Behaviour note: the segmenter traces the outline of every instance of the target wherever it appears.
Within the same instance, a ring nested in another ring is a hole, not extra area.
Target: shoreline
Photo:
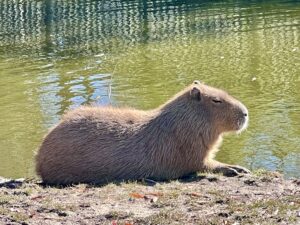
[[[0,178],[0,224],[125,224],[230,224],[300,224],[300,179],[284,179],[282,175],[276,172],[258,171],[250,175],[243,175],[235,177],[226,177],[216,174],[200,174],[187,180],[179,180],[167,182],[159,182],[152,186],[139,182],[132,182],[117,184],[109,184],[101,187],[85,184],[81,184],[65,187],[54,187],[44,186],[37,180],[26,180],[22,179],[12,180]]]

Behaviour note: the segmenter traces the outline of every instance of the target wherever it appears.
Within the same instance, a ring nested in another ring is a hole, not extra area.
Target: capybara
[[[103,184],[115,181],[137,180],[145,178],[159,181],[179,178],[198,171],[206,171],[219,172],[229,176],[233,176],[242,173],[249,173],[247,169],[239,166],[224,164],[213,159],[222,139],[222,134],[229,132],[240,132],[247,127],[248,119],[248,111],[244,105],[223,91],[206,85],[198,81],[194,81],[191,85],[180,92],[164,104],[156,109],[145,111],[129,108],[120,108],[109,106],[82,106],[64,115],[60,123],[52,129],[44,139],[36,157],[36,171],[41,177],[44,183],[65,185],[75,183],[86,183]]]

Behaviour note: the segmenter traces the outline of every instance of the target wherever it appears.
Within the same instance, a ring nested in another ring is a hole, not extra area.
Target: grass
[[[262,199],[247,203],[242,203],[231,201],[228,205],[228,209],[233,212],[238,212],[240,215],[240,219],[246,223],[255,222],[259,223],[263,222],[266,214],[269,219],[269,224],[270,221],[279,222],[284,220],[290,223],[296,221],[297,217],[296,213],[288,213],[290,212],[294,212],[299,209],[300,204],[291,204],[290,195],[289,197],[285,197],[281,199],[275,198],[277,199]]]
[[[150,216],[143,219],[138,219],[137,222],[138,223],[158,225],[159,224],[182,224],[183,219],[184,221],[185,214],[182,212],[178,210],[174,210],[168,209],[170,210],[163,210],[157,214],[155,215]]]
[[[268,171],[264,169],[256,169],[258,170],[254,170],[252,173],[252,175],[258,178],[267,178],[271,179],[273,178],[277,178],[283,175],[279,174],[281,173],[276,172]]]
[[[30,218],[29,217],[26,213],[22,212],[18,212],[13,210],[18,210],[13,208],[9,209],[2,206],[0,206],[0,215],[3,215],[10,218],[10,220],[16,222],[21,223],[26,221]]]
[[[110,184],[101,187],[82,184],[62,188],[41,186],[35,183],[26,183],[21,187],[14,189],[0,188],[0,224],[15,223],[42,224],[45,219],[51,224],[58,221],[73,224],[110,224],[114,223],[130,225],[135,224],[242,224],[300,224],[298,215],[300,208],[300,190],[298,182],[284,180],[282,176],[259,169],[251,176],[245,176],[230,178],[209,174],[183,181],[174,181],[158,183],[154,186],[148,186],[144,183],[136,182],[126,182],[119,184]]]
[[[12,197],[5,195],[0,195],[0,206],[2,206],[8,204],[12,198]]]

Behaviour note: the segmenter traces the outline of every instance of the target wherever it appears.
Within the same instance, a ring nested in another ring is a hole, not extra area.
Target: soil
[[[262,224],[300,224],[300,180],[294,179],[284,179],[281,174],[275,172],[257,171],[253,174],[234,177],[226,177],[214,174],[200,174],[181,180],[155,183],[150,181],[109,184],[101,187],[92,185],[82,184],[65,187],[51,187],[42,185],[39,181],[22,179],[14,180],[0,178],[0,224],[106,224],[117,225],[122,224],[126,225],[139,224]]]

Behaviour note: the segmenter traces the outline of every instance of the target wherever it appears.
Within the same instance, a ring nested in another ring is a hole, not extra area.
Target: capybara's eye
[[[221,104],[222,102],[223,101],[217,98],[213,98],[212,101],[217,104]]]

